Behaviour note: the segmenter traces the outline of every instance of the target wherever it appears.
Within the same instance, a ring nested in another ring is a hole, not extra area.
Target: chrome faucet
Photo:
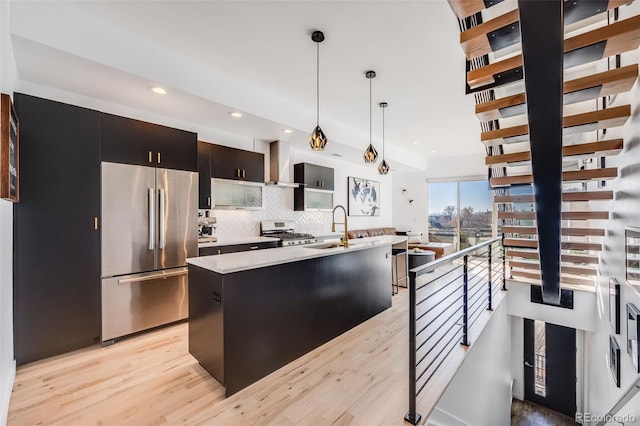
[[[341,205],[337,205],[333,208],[332,215],[332,226],[331,231],[335,233],[335,224],[344,224],[344,234],[341,238],[340,245],[344,246],[345,248],[349,248],[348,236],[347,213],[345,208]],[[335,223],[335,212],[339,208],[343,209],[344,216],[344,222],[340,223]]]

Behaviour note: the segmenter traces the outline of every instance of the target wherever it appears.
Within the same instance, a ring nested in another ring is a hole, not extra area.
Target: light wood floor
[[[408,406],[408,291],[402,288],[391,308],[226,399],[223,388],[206,372],[188,352],[187,324],[183,323],[126,339],[108,347],[96,346],[18,367],[8,415],[8,424],[17,426],[42,424],[71,425],[252,425],[402,425]],[[459,345],[424,391],[418,402],[418,410],[426,419],[464,359],[468,349]],[[471,337],[475,339],[484,325],[478,324]],[[491,314],[487,310],[480,323],[487,322]]]
[[[180,324],[121,341],[110,347],[93,347],[19,367],[17,373],[8,416],[8,425],[60,424],[65,425],[95,424],[108,425],[160,425],[164,424],[245,425],[259,424],[298,425],[348,424],[361,425],[401,425],[408,405],[408,374],[407,293],[405,289],[393,298],[393,307],[372,319],[300,358],[229,398],[224,399],[223,388],[205,372],[188,352],[187,324]]]

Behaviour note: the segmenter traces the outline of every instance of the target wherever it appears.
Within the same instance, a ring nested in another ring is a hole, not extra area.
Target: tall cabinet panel
[[[100,335],[100,244],[97,220],[100,214],[100,112],[21,94],[15,94],[15,103],[21,126],[20,185],[21,192],[20,203],[14,204],[14,324],[15,356],[18,365],[92,344]]]
[[[198,141],[197,146],[197,170],[199,174],[199,209],[210,209],[211,207],[211,144]]]

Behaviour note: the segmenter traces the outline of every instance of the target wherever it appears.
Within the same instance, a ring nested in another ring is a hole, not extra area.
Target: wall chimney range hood
[[[292,182],[290,178],[290,168],[289,147],[289,143],[284,141],[275,141],[270,143],[270,179],[265,185],[280,187],[293,188],[299,187],[299,184]]]

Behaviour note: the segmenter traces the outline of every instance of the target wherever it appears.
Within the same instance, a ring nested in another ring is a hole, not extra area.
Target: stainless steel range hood
[[[281,187],[294,188],[299,187],[299,184],[293,183],[290,177],[289,143],[284,141],[275,141],[270,143],[270,180],[265,184],[267,185]]]

